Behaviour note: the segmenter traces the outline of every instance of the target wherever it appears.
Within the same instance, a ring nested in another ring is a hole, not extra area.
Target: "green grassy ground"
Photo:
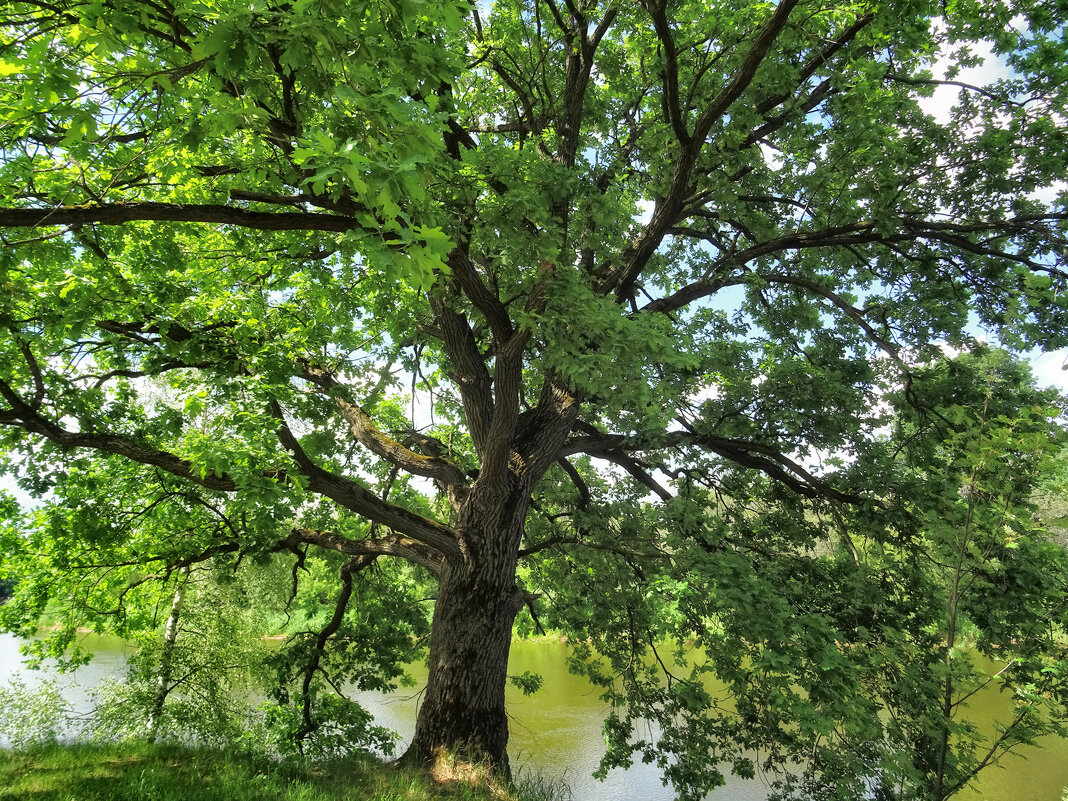
[[[0,751],[0,798],[4,801],[229,801],[430,801],[438,798],[453,801],[548,801],[552,793],[534,783],[518,790],[459,782],[434,782],[423,774],[397,770],[372,763],[344,763],[298,767],[247,761],[218,752],[146,745],[98,746],[53,746],[29,752]]]

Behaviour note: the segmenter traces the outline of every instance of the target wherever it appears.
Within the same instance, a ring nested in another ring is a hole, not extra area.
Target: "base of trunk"
[[[511,570],[504,581],[491,582],[482,577],[447,570],[441,576],[432,626],[428,681],[411,746],[401,759],[402,763],[447,773],[459,769],[464,773],[474,770],[507,777],[509,772],[507,751],[508,723],[505,707],[505,688],[513,622],[522,602]]]
[[[483,755],[479,758],[454,754],[443,747],[438,747],[428,754],[422,749],[410,747],[394,764],[402,768],[408,768],[426,772],[435,783],[446,784],[460,783],[478,786],[497,786],[511,781],[510,766],[506,755],[503,762],[492,762]]]

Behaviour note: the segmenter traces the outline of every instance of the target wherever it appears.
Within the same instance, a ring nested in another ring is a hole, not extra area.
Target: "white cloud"
[[[964,68],[952,79],[960,83],[981,87],[1011,75],[1011,70],[1004,60],[993,53],[990,43],[976,43],[973,49],[974,54],[982,59],[980,66]],[[943,85],[937,87],[931,97],[920,98],[919,102],[922,109],[941,124],[948,124],[950,120],[950,112],[965,89],[957,85]],[[952,63],[948,53],[942,53],[932,66],[933,77],[937,80],[946,80],[948,70]]]
[[[1057,388],[1062,394],[1068,394],[1068,354],[1068,350],[1061,349],[1044,353],[1037,351],[1033,351],[1027,355],[1033,370],[1037,385],[1041,387],[1051,386]]]
[[[1058,194],[1068,191],[1068,181],[1056,181],[1048,186],[1040,188],[1028,194],[1028,198],[1048,205],[1052,205],[1056,201]]]

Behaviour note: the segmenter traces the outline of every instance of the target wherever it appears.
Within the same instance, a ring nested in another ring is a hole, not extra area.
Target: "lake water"
[[[603,753],[601,725],[608,709],[591,684],[567,671],[565,646],[551,641],[514,642],[510,663],[510,673],[536,672],[544,678],[543,688],[530,697],[509,686],[507,697],[511,719],[511,753],[514,766],[559,778],[571,788],[575,801],[672,801],[673,793],[662,785],[656,767],[640,764],[627,771],[613,770],[602,783],[591,777]],[[958,797],[965,801],[1060,801],[1068,784],[1068,741],[1051,739],[1042,750],[1029,749],[1027,759],[1010,757],[1000,766],[985,770],[976,789]],[[92,662],[72,675],[60,677],[70,702],[85,707],[85,691],[103,678],[121,674],[128,647],[117,639],[87,635],[85,644],[95,654]],[[404,742],[412,735],[419,691],[405,690],[391,695],[365,693],[359,697],[380,723],[398,732]],[[709,794],[710,801],[765,801],[768,787],[762,780],[746,781],[728,778],[728,785]],[[30,684],[40,675],[23,669],[16,638],[0,634],[0,684],[18,672]],[[978,695],[972,707],[977,722],[988,724],[1007,710],[1010,702],[995,691]],[[415,670],[417,682],[426,679]]]

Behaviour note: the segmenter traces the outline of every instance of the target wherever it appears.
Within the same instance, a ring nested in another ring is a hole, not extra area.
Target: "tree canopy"
[[[355,708],[330,699],[345,685],[392,686],[404,661],[428,648],[430,676],[408,760],[432,760],[443,750],[505,766],[507,650],[514,629],[554,628],[573,639],[575,667],[601,684],[612,703],[605,767],[656,759],[683,796],[696,799],[727,771],[780,773],[783,794],[946,798],[1002,753],[1063,721],[1064,557],[1034,521],[1032,501],[1060,446],[1059,403],[1005,353],[974,341],[981,327],[1010,349],[1068,347],[1066,244],[1068,6],[1047,0],[700,0],[453,0],[9,0],[0,11],[0,442],[9,472],[42,503],[30,511],[5,500],[7,571],[20,582],[3,610],[7,627],[30,627],[49,603],[125,633],[154,625],[188,577],[275,564],[248,604],[311,587],[328,612],[288,644],[278,668],[277,719],[299,743],[346,714],[354,743],[371,730]],[[1018,716],[994,742],[984,741],[960,715],[986,674],[978,655],[1006,661],[996,680],[1016,692]],[[973,86],[959,72],[985,58],[1003,65],[1000,78]],[[924,100],[946,86],[958,93],[947,115],[933,115]],[[701,678],[712,672],[729,685],[730,697],[711,697]],[[641,739],[640,720],[655,721],[659,739]]]

